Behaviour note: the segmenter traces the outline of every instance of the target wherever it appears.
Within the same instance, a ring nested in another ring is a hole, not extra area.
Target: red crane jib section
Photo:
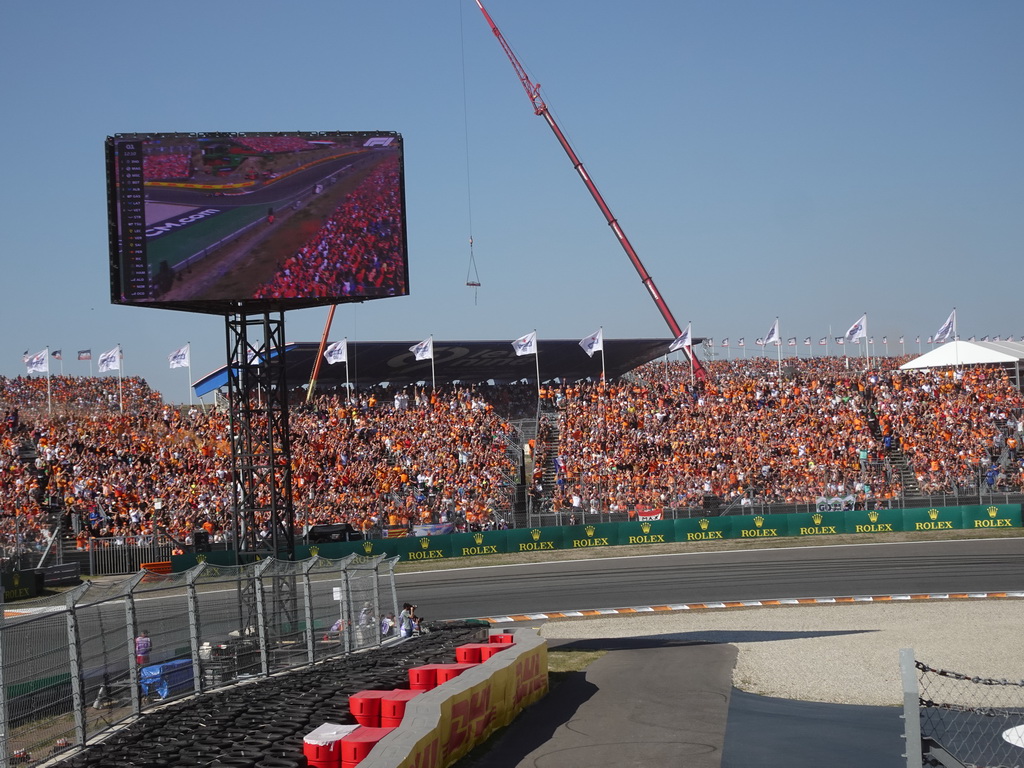
[[[475,1],[511,63],[533,106],[535,114],[544,118],[573,164],[574,168],[589,191],[634,267],[670,329],[674,337],[678,338],[683,332],[646,269],[591,178],[551,114],[540,94],[540,85],[532,82],[523,67],[480,0]],[[687,345],[686,349],[695,373],[703,378],[706,374],[691,347]]]

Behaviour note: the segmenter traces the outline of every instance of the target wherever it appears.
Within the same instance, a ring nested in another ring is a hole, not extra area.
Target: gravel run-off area
[[[734,672],[734,686],[747,692],[789,699],[863,705],[901,705],[903,701],[899,663],[899,649],[912,648],[916,659],[931,667],[962,673],[969,676],[1024,681],[1024,651],[1020,648],[1024,621],[1024,600],[1012,598],[987,598],[771,607],[687,610],[666,614],[636,614],[624,616],[548,621],[541,630],[548,639],[584,639],[638,637],[656,637],[688,643],[728,643],[738,647],[738,660]]]

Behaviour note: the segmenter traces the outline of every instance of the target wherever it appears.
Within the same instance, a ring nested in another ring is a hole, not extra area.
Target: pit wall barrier
[[[359,764],[359,768],[444,768],[453,764],[500,729],[508,725],[521,711],[548,693],[547,643],[534,629],[515,629],[515,642],[482,663],[473,666],[447,682],[410,700],[400,725],[385,736]]]
[[[1022,527],[1022,504],[1000,504],[881,510],[830,511],[771,515],[726,516],[640,522],[602,523],[585,523],[574,526],[554,526],[443,535],[384,539],[296,546],[296,560],[315,556],[339,558],[354,554],[357,561],[382,556],[408,562],[419,562],[464,557],[629,545],[636,546],[732,539],[746,540],[778,538],[946,530],[990,530]],[[174,571],[183,570],[196,564],[195,554],[172,557]],[[209,563],[233,563],[234,552],[207,553]]]

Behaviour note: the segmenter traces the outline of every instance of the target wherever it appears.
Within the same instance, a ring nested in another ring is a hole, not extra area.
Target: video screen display
[[[106,138],[112,303],[221,314],[255,311],[273,311],[405,295],[409,292],[402,136],[392,132],[121,134]]]

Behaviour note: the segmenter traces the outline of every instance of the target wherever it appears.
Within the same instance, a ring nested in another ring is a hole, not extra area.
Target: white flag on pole
[[[415,360],[420,361],[433,359],[433,344],[432,335],[408,349],[414,354]]]
[[[189,345],[187,344],[168,355],[169,365],[170,369],[181,368],[187,368],[190,364],[190,354]]]
[[[603,329],[599,329],[598,331],[586,337],[579,342],[582,349],[587,353],[590,358],[596,352],[603,351]]]
[[[763,340],[763,345],[765,346],[780,341],[779,330],[779,321],[777,317],[775,322]]]
[[[511,342],[517,356],[521,356],[531,354],[536,354],[537,350],[537,337],[536,330],[523,336]]]
[[[44,350],[34,355],[29,356],[25,358],[25,362],[28,373],[49,373],[49,367],[47,350]]]
[[[331,343],[326,349],[324,353],[324,357],[328,364],[334,364],[342,362],[347,362],[347,339],[340,341]],[[412,350],[415,352],[415,348]]]
[[[114,348],[103,353],[99,356],[98,363],[98,372],[105,372],[117,370],[121,369],[120,358],[120,348],[119,345]]]
[[[955,307],[945,322],[936,333],[934,337],[934,343],[944,343],[948,341],[954,340],[956,331],[956,310]]]
[[[669,353],[674,352],[685,347],[691,347],[692,343],[691,328],[693,323],[688,323],[686,328],[671,344],[669,348]]]
[[[850,327],[845,336],[846,341],[855,342],[860,339],[866,337],[866,325],[867,319],[865,313]]]

